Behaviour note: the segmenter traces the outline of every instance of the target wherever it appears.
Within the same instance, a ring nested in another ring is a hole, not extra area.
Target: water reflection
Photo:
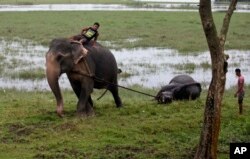
[[[209,85],[211,78],[210,60],[210,56],[209,52],[205,52],[194,55],[180,55],[177,50],[154,48],[148,48],[144,49],[137,49],[129,50],[113,51],[117,59],[119,65],[122,67],[123,71],[128,71],[132,76],[125,79],[121,79],[121,83],[126,85],[137,84],[148,87],[158,87],[166,84],[175,76],[179,74],[187,74],[191,75],[194,79],[202,83],[203,87],[207,87]],[[234,71],[235,67],[239,67],[243,69],[243,74],[249,74],[250,56],[249,58],[250,51],[228,50],[225,52],[231,57],[228,61],[229,65],[227,76],[227,80],[226,87],[228,88],[234,86],[237,80]],[[250,80],[246,78],[246,83],[250,83]]]
[[[180,55],[177,50],[156,48],[140,48],[138,49],[132,49],[112,50],[117,60],[118,65],[123,71],[123,73],[119,75],[119,84],[126,86],[130,86],[135,84],[150,88],[155,87],[157,88],[167,84],[173,77],[179,74],[189,74],[196,80],[202,83],[203,87],[207,87],[209,84],[211,79],[210,60],[209,52],[198,53],[195,55]],[[12,74],[17,74],[25,70],[31,70],[35,72],[39,68],[43,70],[45,69],[45,60],[44,56],[48,48],[38,45],[26,40],[19,40],[8,42],[2,39],[0,42],[0,74],[1,72],[0,81],[0,88],[12,88],[28,90],[49,90],[48,84],[44,78],[40,79],[23,79],[13,78]],[[250,51],[228,50],[225,52],[230,55],[226,87],[228,88],[234,86],[237,80],[233,70],[237,67],[241,68],[244,75],[250,74],[249,65],[250,67]],[[70,85],[65,75],[60,78],[60,85],[65,89],[71,89]],[[250,84],[250,78],[246,78],[246,83]]]

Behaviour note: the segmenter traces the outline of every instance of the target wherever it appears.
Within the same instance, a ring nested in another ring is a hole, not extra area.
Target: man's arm
[[[94,38],[94,42],[93,44],[94,46],[98,38],[99,34],[98,32]]]
[[[89,28],[90,27],[86,27],[82,29],[81,34],[84,34]]]

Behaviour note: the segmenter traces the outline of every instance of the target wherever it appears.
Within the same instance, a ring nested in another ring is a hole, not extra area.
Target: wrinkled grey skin
[[[46,74],[48,83],[52,91],[55,96],[57,103],[57,107],[56,111],[59,116],[63,116],[63,109],[64,105],[62,96],[58,81],[60,76],[64,73],[66,73],[74,92],[78,98],[77,109],[77,114],[81,116],[88,116],[94,114],[93,107],[93,103],[91,97],[91,93],[93,92],[93,88],[101,89],[106,88],[111,92],[114,98],[117,107],[121,107],[122,103],[120,98],[118,94],[118,87],[111,85],[98,81],[92,80],[94,79],[87,76],[91,74],[97,77],[107,81],[111,83],[117,84],[117,74],[118,70],[116,61],[113,55],[109,50],[102,46],[97,42],[93,48],[91,41],[89,44],[85,44],[85,46],[89,51],[86,57],[83,57],[82,51],[80,45],[76,43],[71,44],[68,39],[55,39],[51,41],[49,50],[46,55]],[[89,67],[90,73],[86,66],[83,61],[85,58]]]
[[[161,88],[161,90],[157,93],[156,100],[158,100],[159,103],[170,103],[174,100],[182,100],[186,99],[190,100],[194,100],[199,97],[202,90],[201,87],[200,83],[196,82],[193,78],[187,75],[177,75],[179,76],[175,76],[169,83],[169,84]]]

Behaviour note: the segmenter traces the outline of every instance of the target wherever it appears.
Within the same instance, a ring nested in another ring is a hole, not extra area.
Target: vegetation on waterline
[[[45,72],[44,68],[38,68],[36,69],[20,70],[21,71],[11,73],[9,74],[10,78],[17,79],[26,79],[26,80],[28,79],[33,80],[44,79],[45,77]]]

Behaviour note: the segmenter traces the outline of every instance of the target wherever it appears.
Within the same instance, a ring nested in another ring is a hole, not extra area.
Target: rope
[[[97,81],[106,83],[107,84],[119,87],[127,90],[141,94],[152,97],[156,98],[156,96],[146,93],[139,91],[126,87],[116,84],[112,83],[102,79],[95,76],[93,76],[93,79]]]
[[[105,95],[108,90],[107,88],[102,94],[101,96],[96,99],[99,100]]]
[[[85,76],[93,79],[93,80],[105,83],[109,85],[112,85],[118,87],[134,92],[145,95],[151,97],[156,98],[156,96],[146,93],[132,89],[127,87],[112,83],[97,77],[93,75],[83,73],[79,72],[75,72],[78,73],[79,73],[83,76]],[[99,99],[108,91],[106,90],[101,97],[97,98]]]

